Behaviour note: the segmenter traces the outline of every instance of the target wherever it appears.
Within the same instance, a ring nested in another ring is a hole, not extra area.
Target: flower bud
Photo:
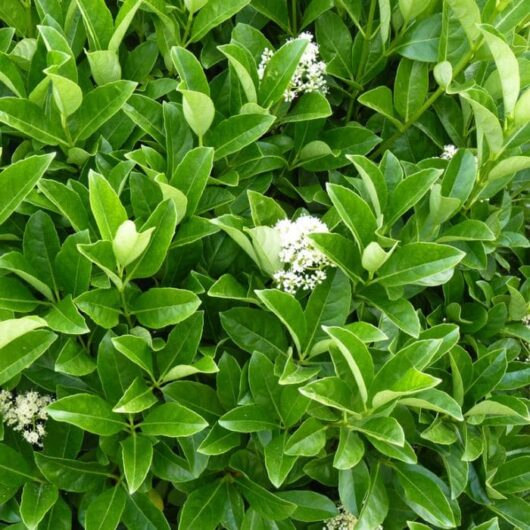
[[[139,234],[133,221],[127,220],[120,225],[112,243],[114,253],[118,263],[123,267],[125,267],[139,257],[144,251],[149,243],[153,228]]]
[[[378,270],[386,261],[393,251],[386,252],[377,242],[373,241],[367,245],[363,252],[362,257],[362,264],[363,268],[371,274]]]
[[[207,1],[209,0],[184,0],[185,5],[188,11],[192,14],[196,12],[209,2]]]
[[[449,86],[452,80],[453,76],[453,69],[451,63],[448,61],[444,61],[439,63],[434,67],[433,74],[435,79],[439,86],[445,89]]]

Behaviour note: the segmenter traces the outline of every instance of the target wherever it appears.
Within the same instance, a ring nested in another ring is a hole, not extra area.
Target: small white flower
[[[529,314],[525,316],[524,316],[521,320],[522,323],[527,326],[530,326],[530,314]]]
[[[274,279],[278,288],[293,294],[299,289],[312,290],[326,279],[325,267],[334,266],[325,255],[313,246],[312,241],[308,238],[309,234],[329,231],[325,223],[315,217],[304,215],[293,221],[285,219],[278,221],[274,227],[279,232],[281,248],[279,255],[279,260],[287,266],[282,270],[277,271],[274,275]]]
[[[326,63],[319,59],[319,46],[314,42],[314,38],[312,34],[308,32],[303,32],[297,37],[309,41],[290,82],[284,93],[284,101],[290,102],[303,93],[308,93],[318,91],[326,94],[328,90],[325,78],[326,70]],[[258,78],[262,80],[267,66],[274,53],[271,49],[265,48],[262,54],[260,63],[258,67]],[[295,40],[291,38],[287,42]]]
[[[29,443],[42,448],[42,440],[46,434],[44,423],[45,423],[48,417],[46,407],[54,400],[50,395],[42,395],[35,391],[31,391],[15,396],[9,391],[2,390],[0,393],[0,413],[2,416],[2,421],[17,432],[21,432],[24,439]]]
[[[354,530],[356,526],[358,521],[356,517],[351,513],[343,506],[339,506],[339,511],[340,513],[336,516],[326,521],[326,523],[322,530]],[[380,524],[376,530],[383,530],[383,528]]]
[[[440,158],[446,160],[450,160],[454,157],[458,150],[456,146],[450,144],[444,146],[444,150],[440,156]]]

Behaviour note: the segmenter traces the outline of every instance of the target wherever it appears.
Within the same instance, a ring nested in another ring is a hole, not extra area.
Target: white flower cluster
[[[328,520],[322,530],[354,530],[356,525],[358,521],[356,517],[348,511],[342,506],[339,506],[339,514],[331,519]],[[380,525],[377,530],[383,530],[383,527]]]
[[[446,160],[450,160],[454,157],[458,150],[456,146],[450,144],[444,146],[444,150],[440,156],[440,158]]]
[[[529,314],[525,316],[524,316],[521,320],[522,323],[527,326],[530,326],[530,314]]]
[[[314,247],[307,235],[315,233],[329,232],[328,227],[318,218],[307,215],[303,215],[294,221],[285,219],[278,221],[274,227],[279,232],[281,248],[279,256],[280,261],[286,265],[285,269],[277,271],[274,275],[274,279],[278,288],[293,294],[300,288],[304,290],[312,290],[326,279],[326,273],[324,269],[333,265],[324,254]]]
[[[3,390],[0,393],[0,412],[3,421],[15,431],[20,432],[27,442],[38,447],[42,447],[42,441],[46,434],[45,423],[48,417],[46,408],[54,399],[48,395],[42,395],[35,391],[31,391],[15,396],[9,391]]]
[[[319,45],[313,42],[314,38],[312,34],[308,32],[303,32],[297,37],[309,41],[292,78],[287,88],[284,93],[284,99],[288,102],[292,101],[300,94],[318,91],[323,93],[327,93],[327,85],[325,80],[326,68],[326,63],[320,60],[319,55]],[[273,51],[266,47],[262,54],[260,63],[258,69],[258,75],[261,80],[263,78],[266,67],[273,55]],[[295,39],[290,39],[286,42],[290,42]]]

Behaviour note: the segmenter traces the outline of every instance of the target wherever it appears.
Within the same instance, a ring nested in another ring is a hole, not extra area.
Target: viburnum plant
[[[528,240],[530,172],[530,0],[0,0],[0,529],[111,530],[319,530],[530,529],[530,269]]]

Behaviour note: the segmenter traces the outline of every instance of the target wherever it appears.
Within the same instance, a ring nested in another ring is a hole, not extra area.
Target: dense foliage
[[[0,529],[162,530],[425,529],[530,529],[529,343],[530,335],[529,201],[530,165],[530,0],[0,0],[0,387]]]

